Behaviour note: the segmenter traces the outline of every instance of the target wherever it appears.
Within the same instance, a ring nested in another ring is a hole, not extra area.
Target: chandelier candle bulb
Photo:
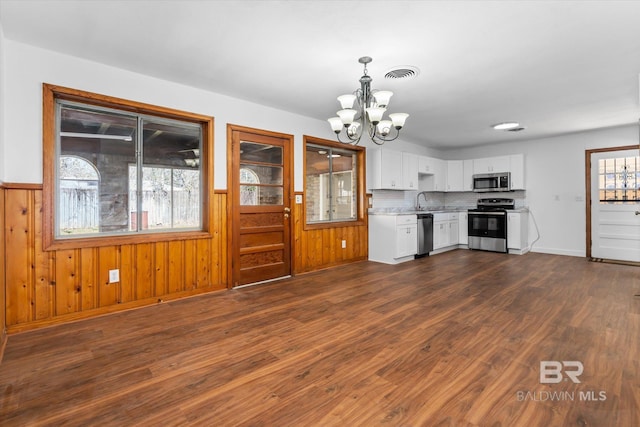
[[[328,121],[339,142],[346,143],[358,144],[364,134],[368,134],[373,143],[381,145],[388,141],[393,141],[399,137],[400,131],[409,115],[405,113],[399,113],[389,114],[389,120],[383,120],[393,92],[385,90],[375,90],[371,89],[372,78],[368,75],[367,64],[372,63],[372,58],[367,56],[359,58],[359,63],[364,66],[363,74],[359,80],[360,86],[353,94],[341,95],[337,97],[342,109],[337,112],[338,117],[331,117]],[[341,135],[346,135],[346,140],[341,139]],[[345,132],[341,133],[344,127]]]
[[[392,121],[388,120],[381,120],[377,125],[377,129],[379,133],[383,136],[384,136],[388,135],[391,130],[392,125]]]

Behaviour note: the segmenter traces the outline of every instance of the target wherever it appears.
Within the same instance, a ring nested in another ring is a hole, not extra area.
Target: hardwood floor
[[[120,425],[313,426],[438,426],[461,425],[506,426],[640,426],[640,297],[640,268],[589,262],[584,259],[540,254],[520,256],[460,250],[395,266],[361,262],[259,286],[210,294],[10,336],[0,370],[1,403],[0,425]],[[559,384],[540,384],[540,361],[580,361],[585,368],[576,384],[566,375]]]

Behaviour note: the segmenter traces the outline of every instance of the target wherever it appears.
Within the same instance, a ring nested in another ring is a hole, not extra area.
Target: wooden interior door
[[[231,250],[232,276],[232,286],[250,284],[291,275],[291,220],[290,216],[291,156],[292,136],[257,130],[230,126],[231,141],[230,145],[231,151],[230,185],[232,237]]]

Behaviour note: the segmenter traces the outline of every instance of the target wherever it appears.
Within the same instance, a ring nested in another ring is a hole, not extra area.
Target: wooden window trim
[[[43,90],[43,250],[70,249],[128,244],[208,238],[212,238],[212,212],[211,193],[213,189],[213,149],[214,121],[213,117],[123,99],[44,83]],[[86,104],[159,117],[195,123],[202,125],[202,135],[201,172],[204,176],[202,192],[202,230],[197,231],[157,232],[142,232],[120,236],[102,236],[68,239],[56,239],[54,222],[55,208],[55,192],[56,130],[55,103],[57,99],[80,102]]]
[[[303,179],[304,192],[303,203],[303,229],[308,230],[327,229],[358,226],[366,225],[365,215],[366,203],[365,175],[366,177],[366,149],[363,147],[344,144],[311,136],[303,135],[303,166],[304,170]],[[306,156],[307,150],[307,144],[319,145],[337,149],[353,151],[356,156],[358,166],[357,167],[357,217],[355,220],[343,221],[337,221],[307,224],[306,203],[306,197],[307,179],[306,168],[307,160]]]

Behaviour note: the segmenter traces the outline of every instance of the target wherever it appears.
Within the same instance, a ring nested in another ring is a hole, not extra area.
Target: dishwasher
[[[417,231],[418,245],[416,258],[427,256],[433,249],[433,214],[429,213],[421,213],[417,215]]]

